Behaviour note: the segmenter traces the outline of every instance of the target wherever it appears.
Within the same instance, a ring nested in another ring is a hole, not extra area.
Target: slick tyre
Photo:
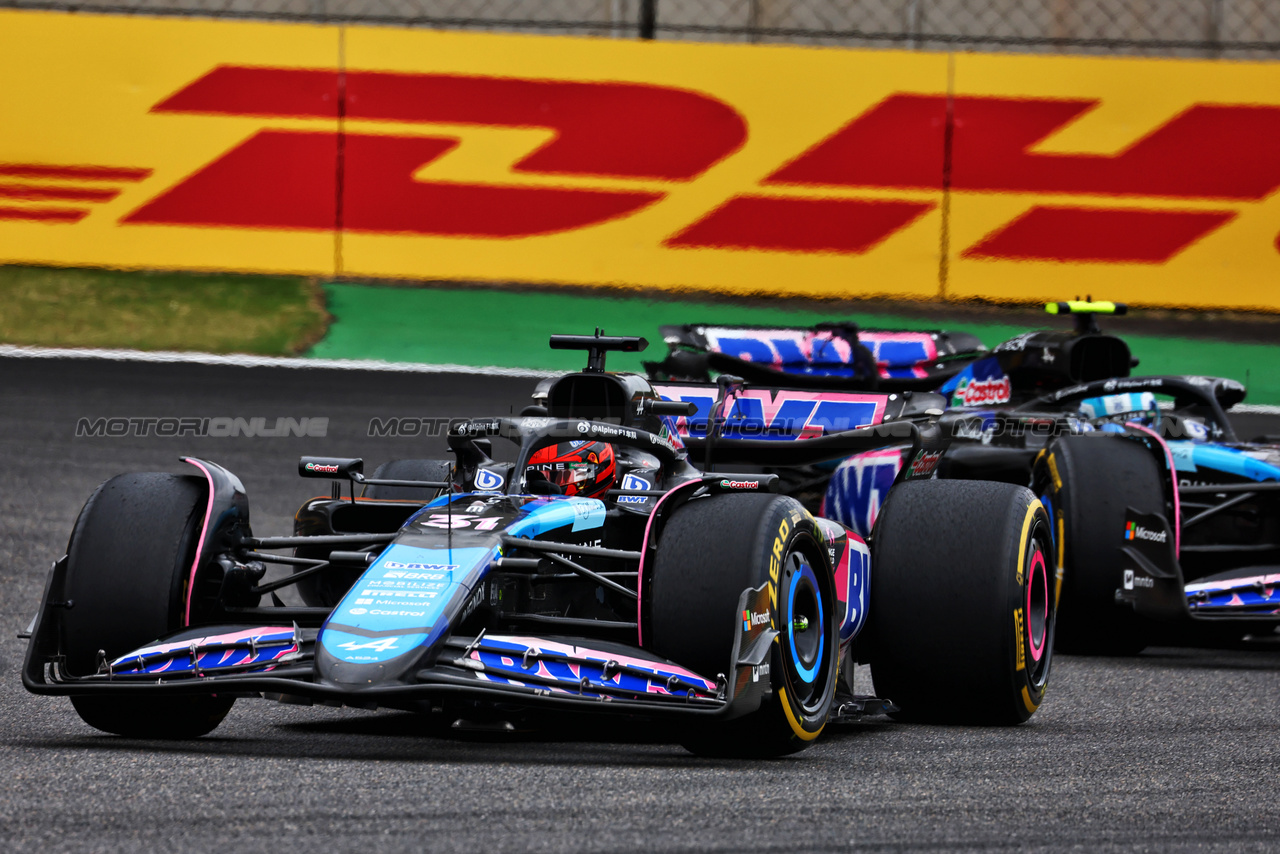
[[[734,676],[733,647],[745,619],[737,607],[744,590],[771,585],[769,627],[779,632],[768,653],[769,688],[759,708],[736,719],[707,723],[682,730],[681,743],[695,754],[720,757],[755,758],[780,756],[805,749],[822,733],[836,690],[839,640],[833,571],[814,520],[795,499],[771,494],[724,495],[695,500],[677,510],[662,532],[647,595],[649,617],[644,640],[651,650],[706,677]]]
[[[451,462],[447,460],[400,459],[383,463],[376,469],[371,477],[377,479],[428,481],[442,482],[450,480]],[[366,488],[363,494],[368,499],[394,499],[426,502],[432,500],[439,494],[440,490],[426,487],[404,487],[371,485]]]
[[[912,722],[1011,725],[1026,721],[1041,704],[1049,676],[1056,613],[1055,568],[1048,516],[1040,501],[1025,487],[993,482],[928,480],[903,482],[892,490],[874,529],[867,638],[875,692],[900,708],[894,717]]]
[[[1058,650],[1067,654],[1124,656],[1137,654],[1146,646],[1152,627],[1128,605],[1116,603],[1115,592],[1122,587],[1125,566],[1121,550],[1126,514],[1129,507],[1142,514],[1166,513],[1160,468],[1152,454],[1135,442],[1112,436],[1076,436],[1057,439],[1036,462],[1034,478],[1036,491],[1050,504],[1063,543],[1059,545],[1063,567],[1061,611],[1056,642]]]
[[[73,604],[61,616],[61,641],[68,671],[77,677],[95,673],[100,650],[108,661],[183,627],[188,578],[205,517],[206,487],[200,478],[162,473],[136,473],[117,476],[101,485],[82,509],[68,544],[65,595]],[[233,697],[206,695],[132,698],[83,694],[71,698],[76,711],[87,724],[105,732],[140,738],[190,738],[206,734],[218,725],[232,706]]]

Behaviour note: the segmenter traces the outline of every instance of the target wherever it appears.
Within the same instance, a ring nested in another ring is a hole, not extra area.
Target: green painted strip
[[[554,293],[545,291],[509,291],[493,288],[420,288],[327,284],[328,308],[335,320],[327,336],[307,355],[319,358],[368,359],[575,371],[584,363],[581,353],[549,350],[547,340],[550,333],[590,334],[598,325],[609,334],[645,336],[651,344],[645,354],[610,354],[608,365],[615,370],[640,370],[642,359],[660,360],[666,352],[657,331],[661,324],[699,323],[803,325],[844,318],[818,309],[799,310],[703,301],[657,301],[637,297]],[[1125,335],[1143,374],[1199,374],[1228,377],[1249,383],[1249,403],[1280,404],[1280,349],[1269,345]],[[862,326],[908,329],[948,328],[972,332],[990,347],[1028,329],[1024,325],[935,321],[878,315],[860,320]],[[1067,328],[1066,321],[1045,316],[1044,328]],[[1123,335],[1123,318],[1108,322],[1105,327]]]

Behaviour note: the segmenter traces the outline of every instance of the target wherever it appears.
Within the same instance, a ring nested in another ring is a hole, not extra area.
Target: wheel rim
[[[1026,608],[1029,651],[1033,662],[1039,663],[1045,653],[1045,644],[1050,619],[1047,571],[1043,551],[1036,550],[1032,557],[1026,589]]]
[[[785,563],[787,570],[786,584],[787,594],[779,627],[784,637],[783,648],[789,692],[798,704],[808,711],[821,705],[827,687],[828,675],[828,649],[826,611],[826,594],[812,566],[803,554],[797,551],[789,554]]]
[[[1024,584],[1023,612],[1025,616],[1025,648],[1028,681],[1033,688],[1039,689],[1046,683],[1051,659],[1056,602],[1049,571],[1052,543],[1042,521],[1034,525],[1027,552],[1024,557],[1027,574]]]

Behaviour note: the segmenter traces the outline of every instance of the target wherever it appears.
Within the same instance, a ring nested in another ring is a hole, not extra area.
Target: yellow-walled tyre
[[[758,709],[739,718],[686,728],[680,742],[697,755],[759,759],[793,753],[808,747],[823,730],[834,699],[840,646],[834,580],[829,558],[812,517],[795,499],[771,494],[723,495],[693,501],[678,510],[661,533],[647,600],[650,618],[646,627],[645,647],[706,677],[732,676],[731,657],[735,634],[759,615],[739,613],[738,600],[745,589],[771,585],[769,625],[778,632],[769,655],[770,692]]]
[[[1047,497],[1056,521],[1060,521],[1063,534],[1063,574],[1059,628],[1056,638],[1057,650],[1068,654],[1124,656],[1138,654],[1146,645],[1152,627],[1128,605],[1116,601],[1115,592],[1122,587],[1127,564],[1121,552],[1127,507],[1146,515],[1166,512],[1160,467],[1150,452],[1132,441],[1113,436],[1087,435],[1058,438],[1036,462],[1034,480],[1037,492]]]

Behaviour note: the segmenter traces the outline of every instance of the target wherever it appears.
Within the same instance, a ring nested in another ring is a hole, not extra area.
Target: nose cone
[[[397,543],[388,548],[349,591],[330,616],[318,637],[316,660],[317,674],[324,681],[350,685],[370,684],[402,679],[433,660],[438,643],[448,635],[453,620],[464,608],[496,552],[496,547],[432,548]]]

